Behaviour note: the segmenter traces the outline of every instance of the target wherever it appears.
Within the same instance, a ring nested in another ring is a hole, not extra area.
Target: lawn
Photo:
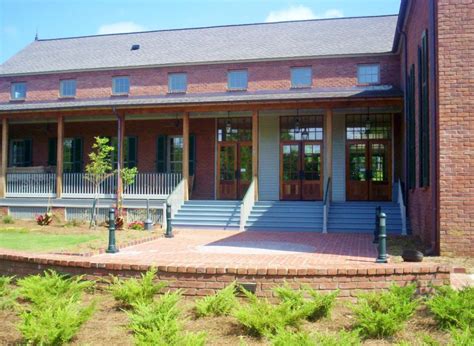
[[[0,225],[0,248],[20,251],[41,252],[72,252],[76,253],[93,252],[107,247],[108,243],[108,229],[103,226],[96,229],[90,229],[86,224],[72,224],[56,222],[48,226],[38,226],[34,221],[25,221],[15,220],[14,224]],[[123,243],[142,238],[148,237],[152,234],[155,235],[162,231],[156,230],[151,233],[140,230],[125,229],[116,231],[116,238],[117,244]]]

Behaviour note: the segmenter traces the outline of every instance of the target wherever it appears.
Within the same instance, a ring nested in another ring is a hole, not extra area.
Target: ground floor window
[[[137,137],[126,136],[124,139],[124,145],[123,149],[124,157],[124,161],[123,166],[125,167],[132,168],[137,166]],[[118,167],[117,166],[118,150],[118,144],[117,137],[112,137],[110,144],[114,147],[113,160],[112,159],[114,168]]]
[[[10,151],[9,155],[10,159],[9,166],[14,167],[26,167],[31,166],[32,162],[32,143],[31,139],[14,139],[10,141]]]
[[[78,173],[82,172],[83,164],[83,143],[82,138],[65,138],[63,144],[63,171],[66,173]],[[57,138],[50,138],[48,146],[48,165],[53,166],[57,166]]]
[[[168,171],[172,173],[182,173],[183,147],[183,137],[179,136],[169,137],[168,140]]]
[[[217,136],[218,142],[252,141],[252,117],[247,117],[233,118],[227,117],[229,118],[219,118],[217,121]]]
[[[157,172],[164,173],[182,173],[182,168],[184,144],[183,137],[181,136],[176,136],[158,135],[157,139],[156,156],[156,166]],[[196,151],[196,140],[195,135],[191,134],[189,138],[189,175],[195,175]]]
[[[305,115],[301,116],[297,115],[298,116],[284,116],[280,118],[280,140],[323,140],[323,115]]]

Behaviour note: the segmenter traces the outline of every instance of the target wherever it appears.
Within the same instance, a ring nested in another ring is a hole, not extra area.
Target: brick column
[[[5,197],[6,193],[6,179],[8,160],[8,121],[5,116],[2,120],[2,149],[1,153],[2,153],[0,173],[0,196],[1,198]]]
[[[189,198],[189,141],[189,113],[185,112],[183,115],[183,149],[182,168],[183,172],[182,172],[184,184],[184,199],[186,202]]]
[[[56,198],[61,198],[62,194],[63,179],[63,158],[64,136],[64,118],[62,115],[58,115],[57,120],[57,152],[56,175]]]

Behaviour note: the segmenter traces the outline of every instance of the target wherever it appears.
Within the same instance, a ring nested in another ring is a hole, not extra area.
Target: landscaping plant
[[[13,224],[14,222],[14,220],[12,216],[10,215],[4,215],[2,219],[2,222],[5,224]]]
[[[428,300],[426,304],[440,327],[444,329],[455,328],[465,329],[474,327],[474,287],[466,287],[460,290],[455,290],[449,286],[443,286],[441,287],[437,287],[433,297]]]
[[[236,284],[232,283],[225,288],[213,295],[207,296],[203,298],[196,300],[195,304],[195,308],[197,317],[212,316],[216,316],[229,315],[238,303],[236,296]]]
[[[450,330],[451,340],[449,346],[473,346],[474,344],[474,326],[470,326],[463,329],[453,328]]]
[[[53,220],[53,216],[52,212],[48,210],[44,215],[37,215],[35,218],[36,221],[38,225],[42,226],[46,226],[50,224]]]
[[[414,313],[419,301],[414,296],[416,289],[415,284],[403,287],[391,286],[388,292],[376,293],[367,293],[359,295],[357,304],[351,306],[355,314],[356,323],[355,327],[363,337],[382,337],[391,336],[403,328],[405,323]]]
[[[12,307],[16,304],[16,300],[18,296],[18,291],[12,288],[11,283],[14,277],[12,277],[0,276],[0,310],[2,310],[7,309]]]
[[[315,340],[311,336],[309,333],[301,331],[297,332],[291,331],[284,329],[279,329],[275,335],[271,337],[271,344],[274,346],[316,346]]]
[[[330,334],[316,333],[314,336],[315,341],[315,345],[322,346],[357,346],[361,345],[361,341],[359,335],[357,331],[348,331],[342,330],[335,334]]]
[[[138,230],[144,230],[144,222],[140,221],[134,221],[130,223],[129,223],[128,227],[129,229]]]
[[[167,284],[164,282],[155,283],[154,280],[156,276],[157,270],[156,268],[152,268],[144,274],[141,274],[141,279],[132,278],[124,280],[114,277],[110,290],[114,298],[124,307],[131,307],[135,304],[143,302],[143,303],[147,304],[152,302],[155,295],[161,291]]]

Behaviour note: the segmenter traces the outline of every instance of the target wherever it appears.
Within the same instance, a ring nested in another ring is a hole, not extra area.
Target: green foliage
[[[278,331],[278,332],[275,336],[271,337],[272,346],[359,346],[361,342],[357,331],[348,332],[343,330],[335,334],[326,334],[320,333],[310,334],[306,332],[297,332],[283,329]]]
[[[356,327],[364,337],[380,337],[391,336],[403,328],[405,323],[414,313],[419,301],[414,298],[416,288],[414,284],[403,287],[392,286],[388,292],[378,293],[368,293],[360,295],[357,304],[352,306],[356,320]]]
[[[138,170],[137,167],[130,168],[126,167],[120,170],[121,177],[122,179],[122,183],[124,188],[127,186],[132,185],[135,181],[136,175],[138,174]]]
[[[236,296],[236,286],[234,282],[232,284],[221,290],[214,295],[205,297],[201,299],[196,300],[195,304],[196,312],[197,317],[209,316],[216,316],[229,315],[238,303]]]
[[[88,174],[88,179],[92,181],[95,184],[100,184],[104,178],[104,176],[112,171],[111,152],[115,149],[109,145],[109,139],[105,137],[95,137],[95,142],[92,147],[92,151],[89,155],[89,162],[86,166],[85,169]]]
[[[47,305],[54,301],[59,299],[76,301],[80,300],[82,292],[86,289],[93,287],[93,283],[89,281],[83,281],[83,276],[80,276],[69,278],[56,272],[51,270],[52,271],[45,271],[43,276],[39,275],[31,276],[26,277],[17,281],[17,285],[19,286],[19,293],[21,298],[39,306],[43,305]]]
[[[452,328],[450,332],[451,338],[450,346],[474,346],[474,330],[472,325],[469,327],[467,327],[463,329]]]
[[[273,346],[316,346],[316,343],[308,332],[295,332],[289,331],[285,329],[281,329],[274,335],[276,336],[271,337],[271,342]]]
[[[295,309],[291,302],[282,302],[277,305],[270,304],[267,299],[260,299],[251,293],[244,290],[244,293],[249,300],[248,304],[242,305],[235,310],[233,314],[238,321],[251,335],[260,336],[265,336],[269,337],[276,334],[280,330],[284,329],[287,327],[299,327],[302,321],[306,316],[304,311],[300,309]]]
[[[2,310],[10,308],[14,306],[15,306],[17,297],[18,297],[18,291],[13,289],[11,285],[11,283],[14,277],[10,277],[0,276],[0,310]]]
[[[114,298],[124,307],[131,307],[135,304],[142,302],[147,304],[153,302],[153,297],[163,289],[167,285],[165,282],[153,283],[157,272],[156,268],[152,268],[144,274],[142,274],[140,279],[131,278],[126,280],[122,280],[114,276],[112,285],[110,286],[110,290]]]
[[[79,329],[81,325],[89,319],[93,313],[96,305],[93,303],[86,307],[82,307],[73,297],[68,300],[63,299],[49,300],[49,304],[40,306],[34,305],[30,308],[20,313],[20,322],[18,327],[24,338],[29,343],[43,345],[59,345],[67,342],[72,339]]]
[[[14,220],[12,216],[10,215],[4,215],[2,219],[2,222],[5,224],[13,224],[14,222]]]
[[[134,335],[136,345],[184,346],[205,345],[206,333],[184,333],[182,330],[182,325],[179,319],[181,312],[177,305],[181,298],[181,290],[174,292],[168,292],[161,296],[158,300],[148,303],[141,301],[136,302],[133,306],[133,310],[127,313],[131,321],[130,326]]]
[[[467,287],[458,291],[448,286],[441,287],[437,287],[434,296],[426,303],[429,309],[434,315],[434,317],[440,327],[444,329],[454,327],[463,329],[474,326],[474,287]]]
[[[71,219],[65,223],[63,227],[67,228],[70,227],[79,227],[83,225],[84,223],[84,221],[77,219]]]
[[[349,332],[344,330],[342,330],[336,334],[326,334],[318,333],[315,335],[316,345],[323,346],[357,346],[361,345],[360,337],[357,331],[353,331]]]

